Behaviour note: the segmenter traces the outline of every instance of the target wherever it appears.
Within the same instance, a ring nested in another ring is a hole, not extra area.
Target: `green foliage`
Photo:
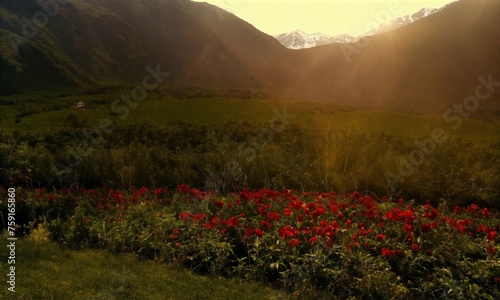
[[[492,207],[500,205],[500,153],[497,149],[451,137],[447,142],[437,145],[432,153],[425,156],[421,165],[413,167],[410,176],[400,177],[401,159],[408,161],[411,153],[418,148],[406,144],[397,138],[383,134],[366,133],[355,130],[323,130],[315,132],[293,125],[285,126],[283,130],[265,138],[261,135],[269,126],[251,126],[243,123],[227,122],[222,125],[191,125],[182,123],[165,128],[146,125],[118,126],[109,134],[88,129],[66,128],[34,132],[20,132],[0,131],[0,137],[3,142],[0,146],[0,185],[23,185],[29,187],[45,187],[78,185],[88,187],[99,187],[103,184],[117,188],[128,188],[132,186],[177,186],[184,183],[225,194],[245,187],[254,188],[266,187],[275,189],[292,188],[302,190],[328,191],[333,190],[344,192],[357,190],[395,197],[402,197],[424,201],[429,198],[435,203],[443,200],[451,207],[475,202]],[[386,176],[388,171],[403,179],[392,186]],[[81,126],[82,119],[76,115],[69,115],[73,126]]]
[[[30,239],[24,240],[18,240],[16,248],[19,260],[16,266],[17,280],[16,293],[11,293],[5,288],[0,289],[0,298],[17,300],[40,299],[190,299],[287,299],[285,294],[261,284],[212,276],[201,276],[173,265],[168,265],[150,261],[139,260],[134,255],[128,254],[113,255],[103,251],[84,249],[76,251],[70,250],[63,246],[51,243],[37,243]],[[7,261],[6,252],[2,250],[0,257],[3,261]]]
[[[24,227],[33,228],[30,240],[43,240],[47,229],[52,239],[72,248],[101,248],[113,253],[134,253],[137,257],[156,260],[189,268],[203,274],[211,274],[261,281],[287,291],[292,298],[339,299],[410,299],[448,298],[471,299],[475,298],[494,299],[499,297],[500,275],[498,236],[499,213],[473,205],[448,210],[445,204],[436,209],[429,204],[421,206],[413,202],[379,200],[356,193],[339,196],[335,193],[300,193],[287,190],[282,192],[270,190],[249,191],[221,196],[182,185],[174,192],[160,187],[153,190],[144,187],[127,191],[112,189],[89,190],[74,187],[56,192],[19,189],[19,209],[30,207]]]

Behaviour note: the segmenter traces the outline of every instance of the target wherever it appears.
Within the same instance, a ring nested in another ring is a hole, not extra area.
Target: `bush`
[[[74,188],[53,193],[42,190],[22,191],[26,206],[32,208],[30,224],[43,220],[53,239],[76,248],[85,247],[98,247],[113,252],[130,252],[142,257],[183,265],[199,272],[259,280],[273,284],[299,297],[379,299],[477,298],[494,299],[500,297],[500,282],[499,213],[474,205],[449,209],[445,206],[417,205],[411,201],[391,201],[386,196],[379,201],[356,192],[340,196],[335,193],[279,191],[265,189],[256,191],[244,190],[240,193],[222,196],[181,185],[174,192],[159,188],[152,190],[144,187],[127,191],[112,189],[89,190]]]

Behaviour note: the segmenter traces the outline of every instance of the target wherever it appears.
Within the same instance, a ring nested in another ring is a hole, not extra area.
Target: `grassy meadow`
[[[111,113],[111,103],[123,94],[127,94],[126,90],[119,89],[105,94],[90,95],[80,94],[76,95],[52,94],[4,97],[3,103],[8,104],[0,106],[0,127],[10,129],[31,130],[57,128],[71,125],[68,121],[68,115],[73,114],[83,120],[89,128],[97,126],[102,118],[109,118],[118,124],[128,125],[133,124],[146,124],[154,126],[168,126],[180,122],[201,125],[221,125],[228,121],[241,122],[257,125],[267,123],[274,118],[273,109],[282,112],[285,107],[287,112],[295,117],[290,120],[291,124],[313,130],[318,130],[326,127],[339,130],[353,129],[359,131],[391,135],[402,139],[406,142],[413,142],[414,138],[429,136],[434,128],[444,128],[452,135],[478,143],[500,143],[500,124],[491,120],[485,121],[476,118],[466,119],[456,131],[438,115],[434,117],[422,115],[384,111],[353,109],[336,105],[285,101],[272,99],[250,99],[219,97],[218,96],[199,98],[193,96],[183,98],[155,93],[150,94],[146,100],[133,109],[124,120]],[[90,109],[87,110],[76,110],[72,107],[79,101],[84,101]],[[16,115],[24,111],[30,111],[34,113],[21,118],[16,124]]]
[[[252,299],[286,299],[285,294],[262,284],[245,282],[241,280],[224,278],[219,276],[203,276],[179,267],[149,260],[139,259],[134,254],[111,254],[103,250],[85,249],[73,250],[49,241],[49,233],[45,231],[46,239],[41,239],[40,231],[18,242],[17,286],[15,295],[2,288],[0,292],[1,299],[114,299]],[[4,262],[7,258],[3,250],[0,257]]]

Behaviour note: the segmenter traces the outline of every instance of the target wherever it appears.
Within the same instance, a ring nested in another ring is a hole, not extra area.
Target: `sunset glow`
[[[200,2],[207,2],[233,13],[237,16],[250,23],[258,29],[268,34],[278,34],[299,29],[308,33],[322,32],[326,34],[335,35],[345,33],[353,35],[358,35],[367,31],[374,23],[384,23],[395,18],[411,14],[423,8],[438,8],[455,1],[449,0],[431,0],[427,1],[417,0],[322,0],[316,1],[300,0],[205,0]]]

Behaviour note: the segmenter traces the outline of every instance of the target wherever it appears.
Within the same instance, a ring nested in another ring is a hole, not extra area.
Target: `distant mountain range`
[[[317,46],[325,45],[335,43],[349,43],[356,42],[359,38],[344,34],[335,36],[331,36],[326,34],[320,33],[308,34],[300,30],[293,30],[295,31],[272,36],[275,38],[284,46],[290,49],[305,49]]]
[[[223,10],[209,4],[184,0],[78,0],[62,2],[56,12],[32,22],[34,16],[40,16],[43,11],[38,0],[1,0],[0,7],[0,95],[39,91],[59,91],[71,88],[86,88],[107,85],[124,85],[135,86],[142,83],[148,66],[171,74],[160,84],[162,89],[182,89],[188,87],[234,91],[245,90],[269,95],[269,99],[309,101],[324,101],[363,108],[411,111],[422,113],[440,114],[476,92],[479,76],[500,82],[500,31],[498,27],[500,12],[500,0],[460,0],[416,22],[369,37],[361,44],[337,43],[295,51],[282,46],[276,39],[258,30],[250,24]],[[500,87],[488,87],[497,90],[480,103],[480,110],[500,111]]]
[[[273,35],[281,44],[290,49],[305,49],[313,47],[335,43],[354,43],[363,37],[381,33],[399,28],[417,21],[430,15],[440,10],[441,9],[429,8],[424,8],[413,14],[402,17],[399,17],[393,20],[388,24],[381,24],[378,28],[364,34],[356,37],[346,34],[332,36],[322,33],[318,33],[308,34],[300,30],[295,30],[291,32]]]

